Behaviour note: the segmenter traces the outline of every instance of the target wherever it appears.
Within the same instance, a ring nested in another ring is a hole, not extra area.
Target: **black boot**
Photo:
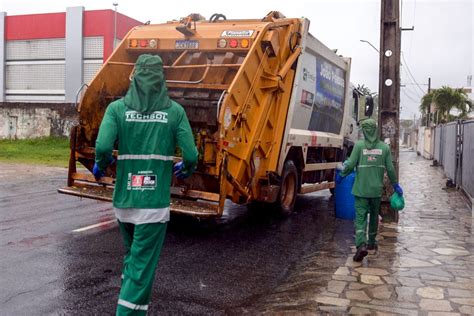
[[[357,249],[356,253],[353,258],[353,260],[357,262],[361,262],[362,261],[364,257],[368,255],[368,253],[367,249],[366,244],[361,244]]]
[[[376,243],[372,244],[369,243],[367,249],[370,250],[378,250],[378,245]]]

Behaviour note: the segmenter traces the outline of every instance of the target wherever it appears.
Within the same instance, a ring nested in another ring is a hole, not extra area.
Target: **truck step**
[[[170,212],[191,215],[197,217],[206,217],[221,216],[218,209],[218,202],[196,200],[188,200],[175,198],[171,198]],[[112,202],[113,188],[108,186],[104,186],[85,183],[76,183],[74,186],[59,188],[57,192],[64,194],[93,199],[110,202]]]

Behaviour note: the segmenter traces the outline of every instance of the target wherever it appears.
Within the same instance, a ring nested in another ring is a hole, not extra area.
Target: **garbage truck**
[[[223,14],[214,14],[208,21],[199,14],[192,14],[185,18],[155,25],[147,24],[134,27],[125,37],[85,89],[77,106],[78,124],[70,130],[70,153],[67,186],[57,190],[61,193],[111,202],[115,178],[115,164],[106,169],[106,176],[97,181],[92,174],[95,156],[95,143],[104,112],[110,103],[124,96],[128,88],[137,58],[143,54],[157,54],[162,58],[169,96],[183,106],[191,125],[199,155],[197,168],[190,178],[183,180],[174,178],[171,184],[171,211],[199,217],[222,216],[226,199],[238,204],[253,203],[265,203],[284,213],[292,213],[297,195],[334,188],[335,168],[351,150],[357,136],[358,95],[349,83],[351,59],[339,56],[309,33],[310,20],[303,18],[287,18],[274,10],[262,19],[227,20]],[[175,162],[181,159],[177,148]]]

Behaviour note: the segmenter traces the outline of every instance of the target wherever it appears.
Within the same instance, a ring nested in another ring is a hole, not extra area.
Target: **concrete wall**
[[[418,131],[418,135],[416,151],[418,155],[422,155],[423,157],[424,147],[424,139],[425,139],[424,135],[425,131],[425,127],[421,126],[423,127],[419,127]]]
[[[70,130],[73,125],[77,124],[77,112],[72,104],[22,103],[0,103],[0,139],[21,139],[42,137],[51,136],[69,136]]]
[[[433,159],[433,151],[432,132],[432,128],[428,127],[426,127],[424,131],[423,151],[422,156],[427,159]]]

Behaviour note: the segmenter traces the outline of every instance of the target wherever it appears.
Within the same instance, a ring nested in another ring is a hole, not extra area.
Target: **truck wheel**
[[[290,160],[285,163],[282,177],[280,190],[278,198],[277,203],[279,209],[282,214],[287,215],[291,214],[293,211],[298,189],[298,176],[297,169],[293,161]]]

